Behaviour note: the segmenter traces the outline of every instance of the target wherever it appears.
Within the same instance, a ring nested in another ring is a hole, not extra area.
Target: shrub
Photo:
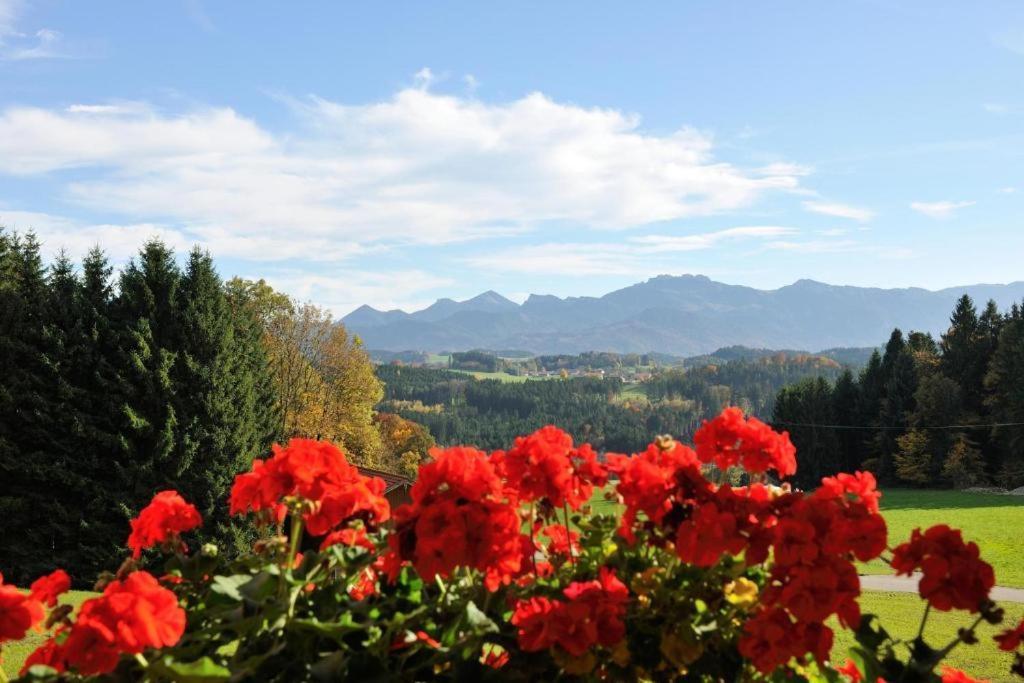
[[[550,680],[575,677],[588,680],[827,681],[972,681],[965,673],[940,666],[952,648],[977,643],[973,627],[951,635],[947,643],[899,642],[859,606],[860,585],[854,562],[885,556],[897,574],[923,573],[918,589],[929,610],[962,610],[977,615],[974,624],[1001,622],[1003,613],[988,599],[996,577],[975,546],[946,525],[915,531],[909,540],[890,549],[872,474],[858,473],[826,478],[812,494],[771,482],[795,472],[795,451],[788,437],[731,407],[698,431],[695,450],[664,436],[633,456],[608,454],[605,461],[552,426],[518,439],[508,450],[489,453],[466,447],[435,449],[413,485],[410,503],[390,511],[380,480],[364,477],[329,443],[296,439],[236,479],[231,495],[232,513],[254,516],[264,531],[249,553],[227,559],[212,545],[190,550],[181,539],[201,522],[190,505],[172,492],[162,492],[132,524],[132,549],[146,552],[101,581],[102,594],[84,603],[76,616],[56,607],[47,619],[55,633],[26,662],[23,680],[81,679],[201,681],[426,680]],[[18,639],[54,605],[68,578],[59,574],[39,580],[28,593],[0,585],[0,641]],[[855,633],[856,645],[845,663],[830,662],[832,618]],[[588,501],[611,477],[622,515],[594,514]],[[1002,632],[994,646],[1017,652],[1024,634],[1024,625]],[[720,473],[744,468],[749,485],[722,483]],[[1018,652],[1016,670],[1024,671],[1024,656]]]

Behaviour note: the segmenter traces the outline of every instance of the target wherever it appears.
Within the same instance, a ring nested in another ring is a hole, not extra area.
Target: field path
[[[916,593],[921,574],[915,574],[909,577],[888,575],[860,575],[861,587],[868,590],[896,592]],[[1024,603],[1024,589],[995,586],[991,592],[991,598],[997,602],[1005,602]]]

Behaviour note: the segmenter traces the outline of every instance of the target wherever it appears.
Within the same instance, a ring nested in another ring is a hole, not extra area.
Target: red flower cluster
[[[465,447],[432,450],[433,461],[421,466],[418,477],[411,490],[412,503],[398,508],[395,513],[396,530],[389,538],[390,548],[399,559],[411,561],[421,576],[429,580],[439,576],[446,579],[456,567],[470,567],[483,572],[487,588],[492,591],[521,573],[524,545],[530,542],[520,531],[520,518],[492,462],[484,452]]]
[[[529,435],[516,438],[513,447],[506,452],[496,451],[491,457],[498,471],[516,490],[521,500],[530,501],[547,499],[556,509],[566,504],[574,510],[578,509],[590,499],[595,486],[603,486],[607,481],[607,473],[597,461],[596,453],[587,443],[575,449],[570,435],[554,426],[546,426]]]
[[[149,648],[167,647],[176,644],[184,632],[186,616],[172,592],[160,586],[156,578],[147,572],[134,572],[122,581],[114,581],[108,585],[101,596],[88,600],[82,604],[77,620],[71,627],[63,627],[47,642],[28,657],[25,664],[25,670],[36,664],[44,664],[61,672],[72,669],[83,675],[110,673],[116,667],[121,654],[138,654]]]
[[[574,657],[582,655],[595,645],[612,647],[625,637],[624,619],[629,593],[627,587],[617,578],[613,570],[602,567],[596,580],[572,583],[562,591],[566,600],[535,597],[517,602],[510,622],[518,628],[518,642],[523,651],[539,651],[556,645]]]
[[[739,464],[749,473],[761,473],[773,468],[782,478],[796,472],[796,450],[790,440],[787,432],[777,433],[768,425],[755,418],[746,419],[739,408],[729,407],[711,421],[705,421],[694,437],[697,455],[702,463],[712,462],[722,471]]]
[[[133,558],[137,559],[141,556],[142,550],[160,544],[171,544],[177,542],[178,535],[191,530],[201,525],[202,519],[197,509],[191,504],[185,501],[177,491],[167,490],[156,494],[149,505],[142,510],[137,517],[131,520],[131,532],[126,544],[132,551]]]
[[[568,530],[564,525],[558,524],[552,524],[542,528],[541,533],[550,540],[546,548],[547,555],[569,556],[580,552],[579,541],[580,537],[579,533]]]
[[[767,672],[792,658],[810,652],[821,662],[826,658],[832,642],[832,630],[823,624],[833,614],[838,615],[840,624],[854,628],[860,623],[860,584],[854,560],[867,561],[880,555],[886,546],[886,526],[878,510],[878,496],[871,474],[858,473],[844,478],[829,479],[811,496],[795,493],[784,494],[771,502],[776,522],[772,528],[774,557],[769,583],[762,596],[763,609],[748,621],[740,645],[741,653],[749,657],[761,671]],[[779,628],[796,635],[792,638],[779,637]]]
[[[56,606],[58,597],[70,589],[71,583],[69,575],[62,569],[58,569],[50,574],[40,578],[31,584],[30,589],[30,593],[31,597],[51,608]],[[2,577],[0,577],[0,584],[2,584]]]
[[[1021,644],[1024,639],[1024,619],[1015,628],[1007,629],[993,638],[998,644],[999,649],[1010,652],[1015,651]]]
[[[744,636],[740,639],[738,647],[741,654],[752,662],[756,668],[762,672],[768,673],[787,663],[791,657],[812,653],[818,661],[826,661],[833,642],[833,633],[829,628],[819,623],[793,623],[787,613],[780,608],[769,608],[759,613],[756,617],[749,620],[744,627]]]
[[[4,585],[2,575],[0,575],[0,643],[22,639],[30,629],[36,626],[44,618],[45,614],[43,605],[39,598],[32,594],[26,594],[12,585]]]
[[[898,574],[910,575],[919,568],[924,575],[919,584],[919,594],[937,610],[963,609],[976,613],[983,601],[988,599],[990,591],[995,583],[993,567],[981,559],[978,547],[975,542],[965,543],[959,530],[955,530],[946,525],[936,525],[923,532],[916,528],[912,533],[911,540],[894,548],[892,566]]]
[[[619,481],[616,490],[625,507],[620,526],[620,534],[630,542],[634,540],[634,526],[641,511],[655,525],[659,524],[674,507],[699,494],[706,494],[712,492],[712,486],[701,474],[696,454],[693,450],[677,442],[657,444],[650,444],[644,452],[630,456],[615,454],[607,454],[608,469],[618,475]]]
[[[266,461],[255,460],[251,472],[237,476],[231,492],[230,509],[232,514],[243,514],[249,511],[266,512],[279,522],[284,516],[283,498],[299,497],[311,503],[313,508],[302,513],[306,529],[313,536],[323,536],[347,520],[358,518],[369,524],[381,523],[390,518],[390,507],[383,495],[385,486],[382,479],[362,476],[356,467],[349,464],[341,450],[329,442],[295,438],[285,447],[274,445],[272,458]]]

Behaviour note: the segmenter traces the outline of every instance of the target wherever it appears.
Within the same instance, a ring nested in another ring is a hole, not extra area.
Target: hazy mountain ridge
[[[360,335],[368,348],[387,350],[452,350],[515,348],[540,353],[577,353],[590,350],[630,353],[658,352],[681,356],[705,355],[723,347],[736,346],[769,349],[815,349],[876,346],[895,327],[941,333],[948,326],[948,317],[956,298],[967,292],[980,308],[991,297],[1003,308],[1024,299],[1024,280],[1003,285],[977,284],[932,291],[919,288],[886,289],[831,285],[804,279],[772,291],[716,282],[704,276],[660,276],[601,296],[561,298],[549,295],[532,295],[520,306],[491,290],[461,303],[445,298],[418,312],[380,311],[364,305],[341,319],[350,330]]]

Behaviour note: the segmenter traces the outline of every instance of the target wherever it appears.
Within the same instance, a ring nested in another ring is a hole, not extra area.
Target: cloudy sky
[[[0,0],[0,225],[39,233],[50,256],[63,246],[77,257],[97,242],[122,263],[149,237],[160,236],[183,252],[196,243],[212,251],[224,276],[264,277],[280,288],[345,313],[360,304],[414,309],[442,296],[465,298],[491,288],[517,300],[530,293],[599,294],[661,273],[700,273],[726,282],[772,288],[806,277],[839,284],[937,287],[1024,279],[1024,3],[941,1],[592,3],[230,3],[224,2],[100,3]]]

